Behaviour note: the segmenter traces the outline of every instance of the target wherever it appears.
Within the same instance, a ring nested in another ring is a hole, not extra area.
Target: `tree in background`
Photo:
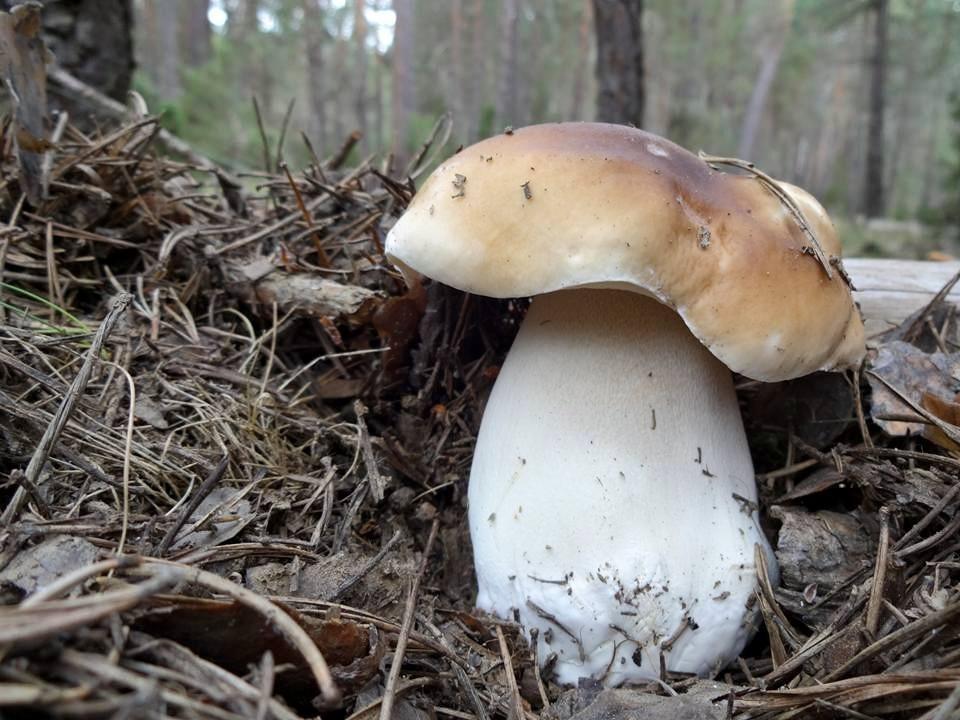
[[[208,20],[209,0],[181,0],[182,6],[179,18],[180,33],[183,40],[183,59],[186,65],[193,68],[202,66],[212,58],[212,31]]]
[[[367,113],[368,75],[368,61],[367,38],[368,30],[365,16],[366,0],[353,0],[353,41],[354,45],[353,68],[353,88],[356,129],[361,133],[360,149],[365,152],[369,146]]]
[[[500,70],[498,76],[496,113],[498,126],[520,125],[518,98],[520,81],[518,36],[519,14],[518,0],[501,0],[500,59]]]
[[[738,157],[748,159],[753,155],[755,144],[766,103],[775,79],[789,34],[794,12],[795,0],[781,0],[770,3],[768,10],[769,18],[772,28],[766,35],[764,42],[760,43],[760,65],[747,106],[741,130],[737,153]]]
[[[308,67],[306,83],[307,104],[311,117],[305,129],[315,146],[322,151],[328,145],[327,116],[326,106],[327,96],[325,77],[326,73],[326,62],[323,51],[323,45],[326,40],[322,19],[322,13],[318,0],[300,0],[306,27],[304,31],[305,49]]]
[[[414,59],[414,0],[394,0],[395,21],[392,65],[393,69],[393,91],[392,110],[393,120],[392,145],[394,154],[401,167],[409,152],[409,122],[416,108],[416,101]]]
[[[952,146],[953,156],[949,164],[950,168],[948,172],[946,186],[946,195],[943,213],[946,222],[951,223],[960,235],[960,89],[951,95],[952,117]]]
[[[591,45],[591,29],[593,24],[592,9],[592,0],[582,0],[582,7],[578,27],[578,47],[576,63],[573,69],[574,79],[570,111],[570,118],[575,120],[583,119],[584,113],[585,88],[587,79],[587,71]]]
[[[157,44],[157,53],[155,62],[150,65],[149,69],[160,97],[166,101],[175,100],[181,93],[181,55],[180,37],[181,25],[180,21],[181,7],[180,0],[163,0],[163,2],[148,3],[155,18],[157,32],[154,37]]]
[[[645,98],[643,30],[642,26],[643,0],[593,0],[593,9],[597,47],[596,76],[598,88],[596,120],[643,126]]]
[[[873,53],[871,60],[871,83],[865,190],[863,209],[865,214],[869,217],[881,216],[885,209],[884,176],[884,157],[885,153],[884,130],[884,119],[886,108],[886,92],[889,49],[889,0],[871,0],[874,28]]]

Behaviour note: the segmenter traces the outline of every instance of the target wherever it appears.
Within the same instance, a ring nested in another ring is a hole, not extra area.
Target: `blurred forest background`
[[[883,231],[883,223],[854,223],[854,217],[886,218],[898,242],[912,242],[960,223],[960,0],[131,0],[51,0],[48,6],[85,4],[96,8],[100,22],[122,5],[131,25],[136,68],[132,82],[173,131],[203,153],[233,169],[260,169],[275,162],[280,135],[285,137],[282,154],[293,166],[310,162],[303,132],[321,156],[335,153],[354,130],[361,134],[351,159],[393,152],[401,162],[423,142],[437,118],[450,111],[454,121],[448,152],[506,127],[546,121],[599,119],[633,123],[695,150],[750,159],[770,174],[811,189],[841,221],[841,231],[861,250],[868,231]],[[266,159],[253,98],[272,149]]]

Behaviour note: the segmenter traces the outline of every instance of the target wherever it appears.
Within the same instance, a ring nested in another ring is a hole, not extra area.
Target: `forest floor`
[[[938,302],[876,344],[864,377],[817,376],[771,386],[741,380],[739,390],[760,484],[763,518],[778,551],[781,579],[757,592],[764,627],[737,662],[709,681],[669,674],[642,687],[607,691],[587,683],[569,691],[541,677],[517,626],[473,611],[475,588],[465,509],[468,473],[482,406],[523,312],[523,303],[492,301],[435,285],[409,290],[383,257],[383,235],[414,193],[411,181],[395,179],[374,158],[343,168],[349,149],[294,173],[279,164],[255,178],[256,196],[245,196],[232,179],[154,154],[155,120],[143,118],[91,138],[68,127],[54,154],[50,199],[34,209],[23,201],[9,127],[3,132],[0,193],[0,585],[0,715],[108,718],[395,718],[844,717],[955,717],[960,706],[960,483],[955,309]],[[409,176],[432,163],[429,144],[411,163]]]

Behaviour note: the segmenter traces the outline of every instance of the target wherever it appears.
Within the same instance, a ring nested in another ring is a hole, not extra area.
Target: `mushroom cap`
[[[863,323],[843,274],[834,266],[830,274],[810,252],[811,243],[792,210],[765,184],[752,175],[725,174],[674,143],[635,128],[601,123],[561,123],[532,126],[490,138],[460,151],[433,172],[387,236],[386,251],[393,263],[465,291],[500,298],[530,296],[574,287],[611,287],[647,294],[676,310],[694,335],[730,369],[757,380],[774,381],[858,365],[864,353]],[[841,245],[823,207],[803,189],[780,183],[804,216],[826,256],[838,258]]]

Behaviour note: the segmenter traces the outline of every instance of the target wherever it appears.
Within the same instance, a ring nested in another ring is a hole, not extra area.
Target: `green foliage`
[[[32,313],[26,308],[0,298],[0,307],[26,319],[38,326],[43,326],[38,331],[56,334],[69,334],[84,333],[88,331],[87,326],[75,316],[49,299],[33,292],[12,284],[0,281],[0,290],[13,294],[27,301],[53,311],[63,317],[67,324],[66,326],[58,326],[52,324]]]

